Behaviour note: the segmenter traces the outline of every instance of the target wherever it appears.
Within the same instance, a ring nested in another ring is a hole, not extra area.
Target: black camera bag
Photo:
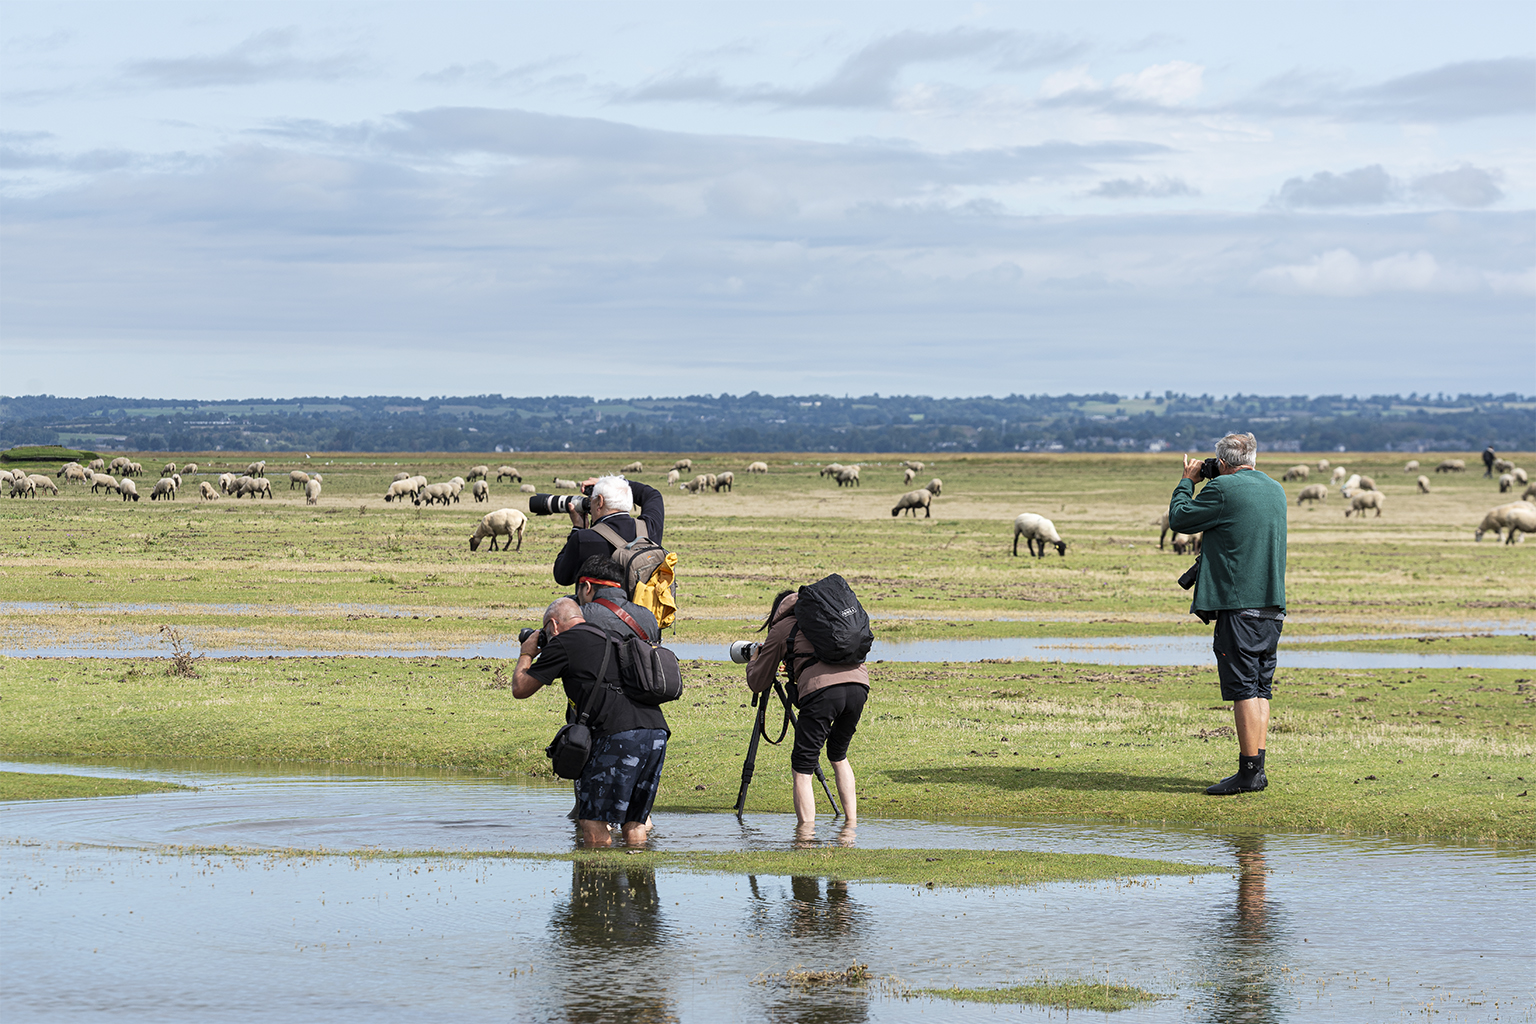
[[[803,632],[812,644],[816,660],[830,665],[856,665],[864,661],[874,641],[870,620],[851,588],[841,576],[834,573],[816,583],[800,587],[794,611],[796,620],[786,644],[786,661],[792,683],[797,679],[801,666],[795,666],[793,652],[796,632]]]
[[[652,644],[642,627],[621,606],[601,597],[595,602],[607,608],[628,625],[633,634],[618,642],[620,673],[626,697],[639,704],[657,706],[679,699],[684,689],[678,660],[674,652],[657,644]]]
[[[591,714],[593,702],[601,691],[607,688],[606,673],[612,649],[612,643],[605,645],[605,651],[596,682],[579,711],[576,721],[563,725],[546,749],[546,755],[552,760],[552,769],[557,777],[574,780],[580,778],[591,755],[592,747],[592,734],[587,722]]]

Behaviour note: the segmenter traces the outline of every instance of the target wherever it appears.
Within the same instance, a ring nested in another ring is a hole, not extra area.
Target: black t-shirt
[[[529,669],[529,673],[543,684],[549,685],[557,678],[561,678],[567,698],[580,708],[592,697],[588,724],[595,735],[608,735],[636,729],[670,729],[660,708],[634,703],[620,689],[619,655],[616,648],[610,656],[602,693],[592,695],[609,641],[601,631],[590,624],[581,624],[557,635],[547,643]]]

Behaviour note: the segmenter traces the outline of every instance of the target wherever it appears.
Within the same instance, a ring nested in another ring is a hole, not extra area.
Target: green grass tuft
[[[923,995],[960,1002],[1021,1005],[1036,1005],[1070,1009],[1082,1009],[1102,1011],[1115,1011],[1127,1009],[1139,1003],[1159,1000],[1165,997],[1131,985],[1114,985],[1083,980],[1053,982],[1047,981],[998,989],[955,988],[943,989],[908,989],[908,995]]]
[[[178,784],[149,780],[88,777],[63,774],[42,774],[0,771],[0,801],[83,798],[88,797],[128,795],[193,789]]]

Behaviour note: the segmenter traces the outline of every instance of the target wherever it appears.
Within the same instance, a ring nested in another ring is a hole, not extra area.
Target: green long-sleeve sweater
[[[1204,532],[1201,547],[1201,563],[1190,612],[1285,606],[1284,586],[1287,534],[1287,500],[1282,485],[1257,470],[1244,470],[1207,481],[1197,496],[1192,481],[1182,479],[1174,490],[1169,507],[1170,528],[1183,533]]]

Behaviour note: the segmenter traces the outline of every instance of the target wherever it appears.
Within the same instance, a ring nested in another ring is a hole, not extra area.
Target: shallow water
[[[281,847],[569,850],[568,787],[462,776],[268,769],[237,774],[204,766],[0,765],[4,768],[163,778],[205,786],[200,792],[0,805],[6,982],[0,1001],[6,1020],[612,1020],[624,1009],[640,1019],[812,1021],[1047,1019],[1043,1009],[970,1007],[896,995],[889,985],[798,993],[759,975],[861,963],[916,987],[996,987],[1048,975],[1125,980],[1174,997],[1114,1015],[1119,1021],[1299,1021],[1532,1019],[1536,973],[1536,852],[1331,836],[1278,836],[1050,823],[861,821],[857,846],[1060,850],[1169,858],[1229,866],[1228,874],[978,891],[776,877],[701,876],[666,870],[590,871],[567,863],[166,855],[97,845],[228,844]],[[656,815],[660,849],[787,848],[793,841],[792,817],[749,813],[744,825],[728,814]],[[836,842],[837,827],[824,819],[820,838]],[[623,998],[604,978],[625,978]]]

